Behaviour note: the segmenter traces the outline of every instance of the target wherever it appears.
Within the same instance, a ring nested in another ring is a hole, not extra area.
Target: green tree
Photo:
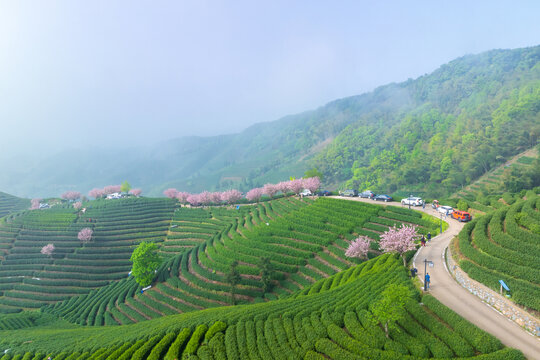
[[[231,288],[231,304],[235,306],[235,299],[236,285],[240,282],[241,278],[237,268],[239,262],[235,260],[231,265],[231,267],[229,272],[226,276],[226,281],[230,284]]]
[[[263,284],[263,293],[267,293],[267,292],[271,291],[272,285],[273,285],[271,281],[272,265],[269,258],[265,257],[261,259],[260,268],[260,272],[261,280]]]
[[[319,177],[319,178],[322,182],[324,176],[322,172],[321,172],[315,167],[311,169],[306,171],[304,175],[304,178]]]
[[[130,189],[131,191],[132,186],[126,181],[124,181],[121,185],[121,191],[125,193],[129,192]]]
[[[406,312],[405,307],[406,302],[410,297],[410,291],[405,285],[390,284],[382,291],[380,299],[371,305],[371,311],[376,322],[384,328],[387,339],[389,336],[389,327],[393,327],[397,321],[403,318]]]
[[[161,263],[162,260],[160,256],[157,252],[157,244],[150,242],[141,242],[134,250],[131,257],[132,264],[132,274],[139,285],[144,287],[150,285],[156,274],[156,271]]]
[[[467,202],[463,199],[459,199],[458,203],[457,201],[457,206],[458,210],[464,211],[468,211],[469,206]]]

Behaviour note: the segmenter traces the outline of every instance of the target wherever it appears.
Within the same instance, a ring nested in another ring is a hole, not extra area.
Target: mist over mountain
[[[317,109],[252,126],[237,134],[207,137],[183,137],[154,145],[121,149],[88,148],[64,151],[51,156],[10,159],[0,158],[0,190],[23,197],[57,196],[68,189],[85,193],[92,188],[129,181],[134,187],[141,187],[146,195],[158,197],[165,188],[172,187],[191,192],[232,188],[243,190],[266,183],[302,176],[306,170],[316,168],[323,174],[325,185],[332,187],[347,186],[388,192],[416,190],[433,194],[456,189],[522,150],[536,145],[540,132],[540,46],[511,50],[495,50],[476,55],[467,55],[442,66],[432,73],[413,80],[381,86],[372,92],[333,101]]]

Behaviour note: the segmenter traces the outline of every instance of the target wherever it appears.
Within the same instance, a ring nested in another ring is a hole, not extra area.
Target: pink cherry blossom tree
[[[92,238],[93,232],[93,230],[89,228],[84,228],[78,232],[78,238],[81,242],[85,243],[89,242]]]
[[[200,196],[199,194],[189,194],[186,200],[191,206],[197,206],[201,205],[201,201]]]
[[[372,240],[365,236],[360,236],[351,243],[344,254],[348,257],[362,258],[366,257],[369,250],[369,246],[371,241]]]
[[[36,198],[31,200],[31,207],[30,209],[32,210],[39,209],[40,201],[43,199]]]
[[[167,197],[173,199],[175,199],[179,193],[177,189],[171,188],[167,189],[162,193]]]
[[[290,185],[290,181],[284,181],[282,182],[281,182],[276,185],[279,191],[280,191],[284,194],[286,194],[291,191],[292,191]]]
[[[398,253],[402,257],[405,267],[406,265],[406,260],[404,256],[404,253],[410,250],[414,250],[416,246],[414,242],[419,236],[416,230],[416,226],[410,226],[404,225],[400,228],[398,230],[395,226],[384,233],[380,237],[379,245],[380,249],[387,253],[392,252]]]
[[[103,197],[105,194],[104,190],[99,188],[95,188],[91,190],[90,190],[88,194],[88,196],[93,197],[96,199]]]
[[[203,192],[199,194],[199,199],[202,205],[208,205],[212,203],[212,195],[210,192],[206,191]]]
[[[184,204],[188,202],[188,200],[187,200],[190,195],[189,193],[185,192],[178,192],[176,197],[180,203]]]
[[[108,185],[103,188],[104,195],[107,195],[119,192],[121,192],[122,185]]]
[[[130,189],[129,193],[137,197],[139,197],[141,195],[142,191],[142,189],[138,188],[134,188],[136,189]]]
[[[82,205],[82,202],[80,201],[73,203],[73,207],[77,210],[81,209]]]
[[[251,202],[258,202],[261,197],[262,197],[263,193],[263,189],[261,188],[255,188],[247,192],[246,197],[247,200]]]
[[[52,256],[53,252],[54,252],[55,248],[54,244],[48,244],[44,246],[43,246],[40,252],[45,255],[50,256]]]
[[[314,193],[319,189],[320,185],[320,181],[319,177],[309,177],[311,178],[303,179],[303,186],[304,188],[309,190],[313,193]]]
[[[237,202],[242,198],[242,193],[239,191],[234,189],[232,190],[228,190],[221,193],[221,200],[226,203],[229,204],[233,204]]]
[[[210,194],[211,200],[212,203],[216,204],[220,204],[222,202],[222,198],[221,197],[222,193],[220,192],[214,192]]]
[[[296,179],[290,181],[290,188],[295,194],[299,194],[304,188],[304,183],[303,179]]]
[[[265,184],[263,187],[263,193],[268,195],[271,198],[280,190],[276,184]]]
[[[72,191],[66,191],[68,192],[64,192],[61,196],[62,199],[69,200],[76,200],[80,198],[81,197],[81,193],[80,192]]]

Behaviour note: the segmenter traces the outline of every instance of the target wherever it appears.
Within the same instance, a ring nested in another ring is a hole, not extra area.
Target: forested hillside
[[[243,190],[295,176],[302,176],[306,170],[316,168],[324,175],[323,181],[331,188],[347,186],[384,192],[424,191],[433,196],[449,194],[520,152],[535,146],[540,135],[540,46],[511,50],[495,50],[477,55],[468,55],[457,59],[418,79],[382,86],[369,93],[337,100],[315,110],[285,117],[277,121],[257,124],[240,133],[213,137],[185,137],[152,146],[119,150],[87,149],[71,150],[46,159],[33,159],[28,164],[20,159],[0,162],[0,188],[14,194],[29,197],[56,196],[67,188],[84,192],[107,183],[119,183],[127,179],[143,188],[147,195],[156,196],[169,186],[192,192],[232,188]]]
[[[519,152],[536,145],[540,134],[540,47],[514,50],[495,50],[478,55],[462,57],[443,66],[431,74],[394,86],[402,91],[398,96],[408,96],[409,102],[414,104],[413,108],[396,108],[389,114],[377,109],[349,126],[325,149],[316,157],[315,166],[326,175],[326,182],[337,183],[344,181],[351,187],[368,188],[389,192],[400,190],[426,190],[429,194],[439,196],[465,185]]]

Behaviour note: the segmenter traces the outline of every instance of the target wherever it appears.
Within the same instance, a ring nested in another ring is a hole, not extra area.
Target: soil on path
[[[429,293],[464,318],[500,339],[504,345],[521,350],[528,359],[540,359],[540,339],[530,334],[516,324],[487,305],[456,282],[447,270],[444,257],[445,251],[451,241],[463,228],[464,224],[449,218],[445,221],[449,224],[449,228],[443,233],[433,238],[426,247],[422,247],[415,257],[415,261],[420,279],[424,279],[424,259],[433,261],[433,267],[428,267],[427,271],[430,275],[431,280]],[[427,204],[425,210],[420,207],[413,208],[439,218],[439,214]],[[370,199],[337,197],[338,198],[371,203],[376,203]],[[382,204],[401,207],[401,203],[393,202]]]

